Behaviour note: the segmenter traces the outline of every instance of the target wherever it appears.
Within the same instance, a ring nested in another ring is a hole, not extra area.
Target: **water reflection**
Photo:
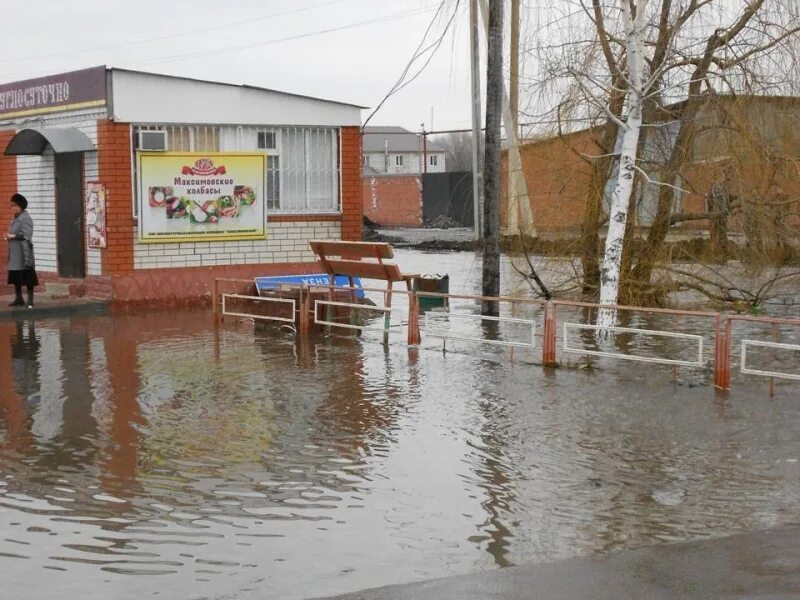
[[[0,569],[14,574],[4,583],[17,598],[78,594],[88,598],[132,598],[160,594],[172,597],[305,598],[377,585],[766,526],[800,518],[800,421],[792,398],[756,402],[747,390],[717,399],[707,389],[676,386],[632,364],[609,370],[542,369],[521,363],[392,346],[351,338],[297,340],[284,332],[253,330],[242,324],[216,330],[206,312],[176,311],[151,314],[0,323],[0,500]],[[33,596],[29,582],[42,580]],[[494,322],[483,333],[498,335]]]

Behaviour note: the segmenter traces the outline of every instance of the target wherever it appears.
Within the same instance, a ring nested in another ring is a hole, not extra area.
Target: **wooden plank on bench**
[[[383,264],[344,260],[326,260],[325,262],[333,274],[338,275],[343,275],[395,282],[405,280],[398,266],[394,264]]]
[[[351,242],[312,240],[309,243],[314,253],[318,256],[331,257],[336,256],[349,259],[372,258],[389,259],[394,257],[393,250],[391,244],[380,242]]]

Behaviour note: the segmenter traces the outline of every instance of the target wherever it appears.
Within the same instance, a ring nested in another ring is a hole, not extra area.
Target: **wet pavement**
[[[82,313],[89,313],[96,314],[106,312],[110,302],[91,298],[52,298],[45,296],[37,295],[34,300],[34,307],[30,308],[26,306],[18,307],[9,306],[14,296],[0,296],[0,319],[7,318],[39,318],[55,314],[60,315]]]
[[[668,367],[576,358],[559,370],[532,365],[539,350],[479,350],[465,342],[448,342],[447,354],[428,330],[422,349],[406,348],[399,329],[385,348],[371,331],[360,338],[332,336],[297,342],[289,331],[256,329],[247,321],[216,328],[207,310],[180,310],[126,315],[87,315],[0,321],[0,565],[5,593],[14,598],[307,598],[513,566],[790,525],[800,522],[800,417],[797,384],[781,384],[772,400],[762,379],[737,380],[730,394],[715,393],[705,372],[673,372]],[[404,270],[450,272],[454,291],[473,291],[480,264],[470,255],[404,253],[399,253]],[[632,337],[619,342],[639,351],[680,352],[681,346],[656,347]],[[469,322],[455,333],[476,334]],[[706,325],[692,321],[686,325],[700,332]]]
[[[553,600],[618,600],[622,598],[645,598],[649,600],[787,600],[800,598],[800,547],[797,543],[800,528],[790,527],[705,541],[663,545],[609,555],[565,560],[553,563],[511,568],[479,574],[383,588],[339,596],[334,600],[527,600],[534,598]]]

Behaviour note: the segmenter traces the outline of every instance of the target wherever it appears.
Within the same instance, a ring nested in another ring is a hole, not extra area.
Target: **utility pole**
[[[501,123],[503,99],[503,0],[489,0],[488,29],[486,109],[486,141],[484,171],[484,241],[482,275],[482,296],[498,297],[500,293],[499,204],[500,200],[501,154]],[[499,306],[497,301],[483,301],[481,314],[495,316],[499,315]]]
[[[421,124],[422,130],[423,152],[423,168],[422,170],[424,174],[427,174],[428,170],[427,144],[427,132],[426,134],[424,123]]]
[[[513,124],[514,132],[519,136],[519,58],[520,54],[519,49],[520,23],[520,0],[511,0],[510,45],[510,68],[509,93],[511,117]]]
[[[474,240],[480,240],[482,233],[482,208],[483,176],[482,153],[481,105],[480,94],[480,44],[479,37],[477,0],[470,0],[470,48],[471,70],[472,120],[472,161],[474,225]]]
[[[519,144],[515,127],[516,120],[512,118],[507,91],[504,83],[502,87],[503,99],[503,120],[508,141],[508,186],[507,209],[507,235],[516,235],[520,233],[519,224],[520,212],[523,220],[523,231],[526,235],[535,236],[534,216],[531,207],[519,149]],[[489,9],[486,0],[479,0],[479,4],[488,36],[488,29]]]

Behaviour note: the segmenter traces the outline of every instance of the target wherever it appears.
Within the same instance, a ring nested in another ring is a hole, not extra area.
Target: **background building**
[[[425,142],[422,135],[411,132],[401,127],[387,126],[364,127],[363,136],[363,158],[365,175],[397,175],[446,172],[446,153],[445,149],[429,140]]]

